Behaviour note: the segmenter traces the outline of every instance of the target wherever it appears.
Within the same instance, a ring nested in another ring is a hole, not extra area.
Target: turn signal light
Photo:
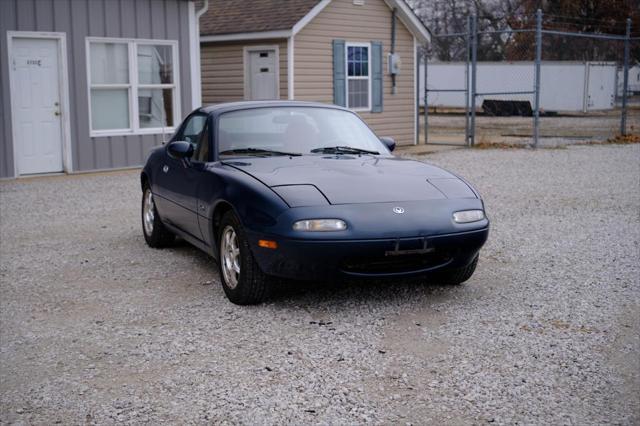
[[[278,246],[276,241],[268,240],[259,240],[258,243],[259,246],[264,248],[273,249],[277,249]]]

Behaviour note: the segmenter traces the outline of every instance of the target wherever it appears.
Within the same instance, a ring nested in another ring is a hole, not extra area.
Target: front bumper
[[[488,238],[489,224],[485,228],[447,234],[413,237],[370,239],[339,239],[331,240],[282,238],[264,234],[248,232],[248,236],[256,260],[265,273],[285,278],[308,280],[324,280],[341,276],[362,277],[396,277],[418,275],[444,268],[458,268],[470,264]],[[257,246],[259,239],[276,240],[278,249],[270,249]]]

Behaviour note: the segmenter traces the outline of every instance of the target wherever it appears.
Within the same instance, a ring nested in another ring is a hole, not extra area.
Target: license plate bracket
[[[426,237],[422,239],[422,247],[415,249],[400,249],[400,239],[396,239],[393,250],[385,251],[385,256],[398,256],[416,254],[426,254],[434,252],[436,248],[428,247],[428,241]]]

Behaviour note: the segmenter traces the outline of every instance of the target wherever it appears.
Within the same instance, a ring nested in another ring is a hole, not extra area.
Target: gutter
[[[275,30],[273,31],[264,31],[245,33],[235,33],[215,35],[206,35],[200,36],[200,43],[214,42],[237,41],[268,39],[283,38],[291,37],[293,33],[291,30]]]

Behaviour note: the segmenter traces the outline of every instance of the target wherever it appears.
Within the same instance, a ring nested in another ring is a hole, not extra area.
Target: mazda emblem
[[[398,206],[393,208],[393,212],[397,214],[403,214],[405,211],[405,209],[401,207]]]

